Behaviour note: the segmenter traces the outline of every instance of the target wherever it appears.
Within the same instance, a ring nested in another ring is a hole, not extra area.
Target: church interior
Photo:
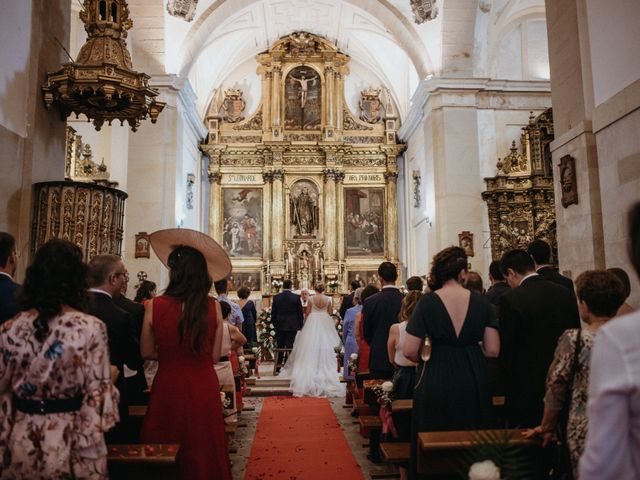
[[[399,286],[415,275],[426,281],[434,255],[449,246],[460,246],[468,258],[468,269],[479,273],[488,288],[490,264],[512,249],[524,249],[536,239],[549,243],[558,273],[575,280],[582,271],[618,267],[630,273],[629,305],[640,306],[640,283],[628,254],[628,211],[640,196],[640,3],[634,0],[182,0],[4,0],[0,22],[0,132],[0,230],[15,237],[17,258],[14,280],[21,284],[37,249],[53,238],[63,238],[81,247],[86,261],[99,254],[120,255],[130,276],[129,297],[139,282],[153,280],[161,292],[169,283],[169,273],[150,247],[150,233],[167,228],[193,229],[212,237],[230,257],[229,298],[236,302],[240,289],[247,286],[261,316],[288,280],[296,292],[322,284],[337,303],[355,281],[362,287],[379,284],[379,264],[389,261],[397,267]],[[267,455],[274,435],[285,435],[296,423],[265,426],[260,413],[277,412],[288,387],[274,375],[281,359],[267,328],[258,339],[269,355],[247,349],[248,393],[230,440],[234,478],[289,478],[249,451],[262,441]],[[328,411],[345,435],[338,440],[354,457],[332,452],[332,469],[314,477],[310,469],[286,473],[293,478],[365,478],[404,474],[401,461],[371,462],[362,444],[377,427],[366,424],[367,408],[347,384],[346,398],[330,399]],[[121,455],[153,457],[147,449],[128,449]],[[342,404],[361,407],[360,422]],[[154,465],[154,478],[176,478]],[[299,416],[327,405],[303,406]],[[322,471],[323,461],[301,455]],[[333,431],[314,440],[332,442]],[[339,470],[355,458],[358,468]]]

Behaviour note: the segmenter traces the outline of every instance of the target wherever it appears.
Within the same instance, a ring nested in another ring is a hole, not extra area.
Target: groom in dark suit
[[[295,294],[291,290],[293,282],[289,279],[283,280],[283,292],[274,296],[272,306],[271,319],[276,331],[276,342],[278,348],[292,348],[296,334],[303,326],[303,314],[300,296]]]

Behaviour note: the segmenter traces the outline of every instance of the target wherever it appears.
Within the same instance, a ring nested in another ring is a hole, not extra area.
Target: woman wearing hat
[[[159,360],[158,371],[152,386],[150,401],[140,439],[146,443],[180,443],[177,459],[181,479],[232,479],[225,435],[219,382],[213,365],[219,360],[222,340],[222,317],[219,303],[208,294],[213,281],[225,277],[231,269],[230,261],[220,246],[207,235],[189,229],[169,229],[154,232],[150,237],[152,247],[159,258],[169,269],[169,283],[163,295],[155,297],[148,304],[144,319],[141,340],[141,352],[144,359]]]

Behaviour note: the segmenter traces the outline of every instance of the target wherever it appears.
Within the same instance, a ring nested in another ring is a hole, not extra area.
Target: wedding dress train
[[[309,396],[318,397],[322,396],[335,397],[345,395],[344,385],[340,383],[336,365],[335,347],[340,345],[341,341],[336,331],[334,321],[327,311],[331,298],[320,294],[314,296],[310,301],[312,309],[305,322],[303,329],[297,334],[292,351],[278,377],[291,378],[291,387],[294,396]]]

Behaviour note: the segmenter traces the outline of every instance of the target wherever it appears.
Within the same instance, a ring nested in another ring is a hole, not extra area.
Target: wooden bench
[[[366,370],[361,370],[357,372],[356,371],[355,377],[358,388],[362,388],[364,380],[368,380],[370,377],[370,373],[368,369]]]
[[[396,465],[401,465],[408,464],[410,459],[410,443],[408,442],[388,443],[384,442],[380,444],[380,449],[381,457],[386,463],[390,463]]]
[[[532,461],[541,453],[541,446],[539,441],[532,439],[525,439],[522,435],[523,429],[503,430],[481,430],[434,432],[422,432],[418,434],[418,473],[425,475],[429,478],[455,473],[460,461],[462,452],[474,448],[481,442],[485,442],[489,435],[501,439],[500,444],[504,443],[510,447],[520,447],[527,450],[527,455],[531,455]]]
[[[141,480],[166,480],[178,478],[178,471],[176,463],[176,458],[179,448],[179,444],[113,444],[107,446],[108,454],[107,459],[110,478],[119,479],[135,478]]]
[[[382,427],[382,422],[379,416],[369,415],[359,415],[360,432],[362,436],[366,438],[370,438],[371,432],[376,431],[381,431]]]
[[[284,365],[292,349],[286,348],[275,348],[274,351],[274,363],[273,376],[276,376]]]

